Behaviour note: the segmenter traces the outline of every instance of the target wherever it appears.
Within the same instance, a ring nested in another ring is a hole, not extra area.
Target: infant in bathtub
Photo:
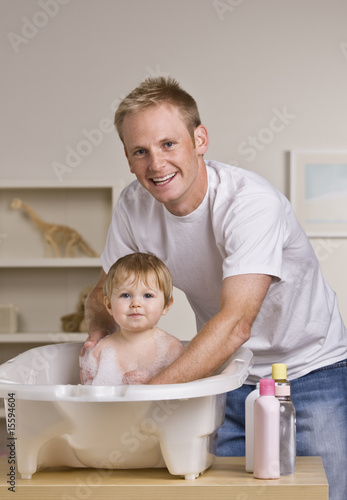
[[[170,272],[163,262],[152,254],[134,253],[119,259],[110,269],[105,281],[104,290],[105,295],[104,300],[106,309],[113,317],[120,328],[114,333],[103,338],[90,350],[80,357],[80,365],[81,383],[87,385],[102,385],[145,384],[165,367],[178,358],[184,348],[182,343],[175,337],[163,331],[156,326],[161,316],[166,314],[173,302],[172,291],[173,287]]]

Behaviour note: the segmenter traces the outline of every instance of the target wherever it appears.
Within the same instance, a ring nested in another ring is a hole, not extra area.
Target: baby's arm
[[[185,348],[181,341],[176,337],[162,330],[158,330],[156,358],[156,361],[151,372],[151,378],[145,383],[150,383],[150,380],[159,374],[163,370],[168,366],[178,359],[183,352]]]
[[[144,370],[131,370],[133,371],[126,372],[123,377],[122,382],[123,384],[128,385],[133,385],[146,384],[152,377],[150,373],[148,371]]]
[[[168,358],[169,363],[167,364],[170,364],[176,360],[182,353],[184,349],[184,346],[181,341],[177,338],[169,334],[167,334],[169,337]]]

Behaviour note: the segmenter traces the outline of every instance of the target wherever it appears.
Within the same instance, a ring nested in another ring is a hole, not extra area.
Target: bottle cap
[[[274,396],[275,394],[275,381],[272,379],[261,379],[260,382],[260,388],[259,390],[260,396]]]
[[[272,378],[275,380],[286,380],[287,376],[287,365],[282,363],[277,363],[272,365]]]

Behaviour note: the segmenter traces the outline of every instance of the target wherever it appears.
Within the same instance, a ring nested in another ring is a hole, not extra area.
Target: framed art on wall
[[[298,220],[309,237],[347,237],[347,150],[319,151],[293,150],[290,156],[290,199]]]

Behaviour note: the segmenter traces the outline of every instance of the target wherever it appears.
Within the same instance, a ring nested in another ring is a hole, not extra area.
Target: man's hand
[[[84,347],[84,349],[88,350],[93,348],[100,340],[111,333],[111,332],[107,330],[99,329],[89,333],[89,335],[85,342]]]
[[[99,341],[107,335],[112,333],[118,328],[112,316],[108,312],[104,304],[104,295],[103,288],[106,275],[104,271],[102,271],[98,282],[88,296],[85,306],[85,317],[89,335],[80,353],[80,363],[83,364],[83,360],[88,353],[92,350]]]
[[[85,384],[87,380],[92,381],[93,377],[85,367],[84,359],[88,356],[89,352],[94,348],[99,341],[111,332],[104,330],[96,330],[90,333],[81,350],[79,360],[80,358],[81,376],[81,382]]]

